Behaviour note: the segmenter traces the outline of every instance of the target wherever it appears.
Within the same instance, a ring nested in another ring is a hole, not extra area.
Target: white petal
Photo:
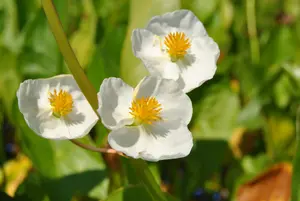
[[[190,152],[193,144],[192,136],[186,125],[182,125],[179,121],[173,121],[171,122],[165,122],[151,126],[149,126],[146,128],[141,126],[137,127],[125,127],[114,130],[110,133],[108,137],[108,141],[111,147],[116,150],[122,152],[128,156],[135,158],[141,158],[145,160],[152,161],[171,159],[179,158],[187,156]]]
[[[207,36],[208,37],[202,38],[197,38],[192,41],[192,44],[190,54],[185,56],[187,57],[183,60],[177,62],[177,63],[182,71],[181,74],[181,78],[184,84],[184,89],[182,90],[186,93],[198,87],[208,80],[212,79],[216,71],[217,67],[216,63],[220,52],[218,46],[211,38]]]
[[[99,109],[97,110],[101,117],[104,126],[110,129],[116,129],[125,125],[129,125],[133,123],[133,119],[130,113],[130,109],[133,96],[133,88],[128,85],[118,78],[109,78],[104,80],[100,87],[100,90],[98,94],[99,105]]]
[[[203,25],[199,20],[191,11],[187,10],[178,10],[176,11],[167,13],[163,15],[153,17],[149,22],[146,28],[148,30],[155,34],[160,36],[164,36],[170,33],[170,31],[173,32],[177,31],[180,32],[185,32],[189,37],[198,36],[202,36],[207,35],[207,33]]]
[[[90,131],[98,121],[98,118],[96,114],[90,105],[87,101],[88,100],[77,100],[74,104],[74,108],[72,112],[66,116],[64,120],[68,130],[69,135],[68,139],[75,138],[79,138],[84,136],[90,132]]]
[[[123,127],[116,130],[114,130],[110,133],[108,137],[108,141],[111,147],[116,150],[122,152],[128,156],[135,158],[140,158],[139,154],[140,152],[145,150],[145,149],[148,145],[148,138],[149,136],[143,131],[142,127]]]
[[[61,75],[45,79],[27,80],[21,84],[17,93],[19,108],[25,119],[29,127],[39,135],[45,138],[54,139],[71,139],[83,136],[89,132],[91,128],[95,125],[98,119],[97,115],[93,112],[93,114],[86,111],[93,111],[87,100],[84,97],[72,75]],[[66,121],[67,116],[63,118],[57,118],[52,115],[51,107],[48,99],[49,95],[54,89],[60,90],[61,89],[65,90],[71,94],[75,105],[79,102],[85,105],[85,107],[78,108],[74,108],[70,115],[76,110],[76,113],[82,115],[83,122],[72,121],[69,119]],[[78,130],[69,133],[69,126],[77,125]]]
[[[178,83],[173,80],[168,79],[164,79],[160,77],[154,76],[147,76],[142,80],[136,88],[137,92],[136,93],[136,98],[138,99],[142,97],[155,97],[162,106],[162,118],[170,120],[175,119],[181,120],[183,124],[187,125],[190,121],[192,116],[192,103],[190,99],[182,90]]]
[[[154,35],[151,32],[144,29],[135,29],[132,34],[132,44],[133,52],[136,57],[140,58],[145,66],[152,75],[158,75],[168,79],[178,79],[179,75],[179,69],[176,64],[171,62],[169,56],[165,53],[163,53],[161,48],[163,44],[162,44],[164,39]]]
[[[158,123],[153,125],[146,128],[146,131],[148,135],[148,145],[146,149],[140,153],[140,157],[145,160],[152,161],[164,160],[171,159],[181,158],[187,156],[190,152],[193,146],[193,142],[191,133],[188,129],[187,126],[182,124],[178,121],[165,121],[167,122]]]

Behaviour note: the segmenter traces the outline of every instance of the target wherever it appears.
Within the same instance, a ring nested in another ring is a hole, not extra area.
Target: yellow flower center
[[[50,93],[49,91],[49,97],[48,99],[52,108],[53,116],[57,117],[58,118],[63,117],[70,113],[72,111],[73,105],[73,99],[70,93],[67,92],[63,90],[61,90],[57,93],[56,89],[55,88],[53,93]]]
[[[165,37],[164,42],[164,43],[167,47],[167,51],[169,54],[173,62],[183,58],[187,54],[187,50],[191,47],[190,39],[186,37],[185,33],[181,32],[177,32],[175,33],[170,33]]]
[[[143,123],[152,125],[152,123],[163,119],[160,117],[161,109],[162,111],[161,104],[153,97],[148,97],[146,98],[142,97],[142,98],[132,101],[132,104],[130,108],[131,112],[130,113],[135,119],[137,124],[143,124]]]

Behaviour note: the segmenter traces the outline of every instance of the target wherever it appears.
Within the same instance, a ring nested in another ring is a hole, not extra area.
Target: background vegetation
[[[210,36],[218,43],[221,50],[217,73],[214,78],[189,94],[194,104],[194,115],[190,128],[194,137],[194,148],[189,156],[182,159],[149,163],[151,169],[162,189],[178,199],[186,201],[197,200],[289,201],[291,189],[291,165],[294,159],[295,169],[300,168],[300,157],[297,148],[295,121],[300,98],[300,4],[298,0],[174,0],[53,0],[58,12],[64,28],[80,63],[97,91],[103,79],[110,76],[120,77],[134,86],[146,73],[140,61],[133,56],[130,39],[132,29],[144,27],[152,16],[182,8],[192,10],[204,24]],[[1,167],[0,186],[2,190],[0,200],[41,201],[118,201],[151,200],[144,188],[138,184],[137,176],[126,159],[115,155],[93,153],[80,148],[68,141],[53,141],[40,138],[29,129],[18,109],[16,101],[16,91],[23,80],[52,76],[64,73],[69,73],[52,34],[39,0],[0,0],[0,133],[0,161]],[[88,137],[83,138],[82,142],[99,146],[105,146],[108,131],[99,123]],[[300,177],[295,171],[293,179],[293,200],[300,200],[298,193]]]

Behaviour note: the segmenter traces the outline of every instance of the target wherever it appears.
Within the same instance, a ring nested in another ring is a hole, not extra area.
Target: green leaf
[[[121,50],[125,35],[126,30],[126,26],[118,26],[120,27],[115,27],[108,30],[105,35],[103,41],[97,48],[93,57],[92,61],[87,69],[87,75],[89,79],[95,88],[99,90],[101,84],[104,79],[110,77],[119,77],[120,73],[120,58]]]
[[[18,90],[20,80],[18,72],[16,71],[17,61],[17,56],[13,53],[6,49],[4,49],[0,48],[0,99],[2,100],[6,114],[12,120],[11,116],[13,104],[13,103],[14,98],[15,100],[17,88]]]
[[[269,151],[275,156],[279,158],[283,158],[288,156],[289,154],[287,150],[290,148],[294,141],[295,137],[295,133],[294,124],[293,120],[289,117],[279,113],[280,114],[273,114],[268,117],[267,124],[267,132],[265,133],[266,137],[266,144],[269,149],[268,151]]]
[[[298,108],[296,116],[296,141],[297,145],[296,152],[293,162],[293,170],[292,182],[291,197],[291,201],[299,201],[300,199],[300,190],[299,192],[300,186],[300,171],[296,171],[300,168],[300,109]]]
[[[295,57],[296,49],[297,45],[294,41],[294,36],[292,31],[290,27],[283,26],[278,29],[278,28],[273,31],[271,36],[266,46],[262,52],[262,63],[266,65],[279,64]]]
[[[290,82],[288,76],[284,75],[285,76],[281,76],[277,82],[275,83],[273,91],[274,91],[274,100],[276,104],[279,108],[286,108],[289,104],[292,97],[292,93],[293,87]]]
[[[183,6],[183,7],[192,11],[197,15],[202,22],[206,22],[210,17],[214,15],[220,0],[213,0],[209,1],[201,0],[182,0]]]
[[[2,34],[0,31],[0,45],[5,47],[9,49],[11,51],[15,53],[17,52],[19,48],[18,43],[16,43],[19,31],[18,28],[18,24],[17,11],[16,2],[13,0],[5,0],[0,2],[0,8],[4,9],[5,14],[4,23],[4,28]]]
[[[5,151],[4,147],[5,143],[4,145],[4,132],[2,126],[0,126],[0,133],[3,133],[0,137],[0,166],[3,166],[4,162],[6,157],[5,156],[5,152],[3,151]],[[1,100],[0,101],[0,125],[3,125],[4,116],[4,112],[2,107]]]
[[[228,140],[231,136],[236,125],[237,118],[240,111],[240,107],[238,95],[232,91],[226,83],[219,83],[221,84],[216,84],[207,89],[201,96],[204,97],[195,104],[194,111],[193,125],[191,129],[193,136],[197,139],[221,139]]]
[[[24,41],[24,48],[21,54],[21,62],[18,70],[27,77],[50,77],[63,72],[63,60],[58,48],[54,37],[50,29],[45,15],[42,9],[40,9],[31,23],[29,27],[26,31]],[[65,3],[61,3],[57,6],[60,7],[61,12],[67,12],[67,7]]]
[[[94,7],[92,3],[92,0],[86,0],[83,4],[83,11],[82,16],[83,16],[80,22],[80,26],[78,30],[72,35],[70,39],[70,43],[80,64],[83,68],[85,68],[89,62],[90,56],[93,52],[95,47],[94,42],[96,32],[97,16]]]
[[[18,17],[18,19],[20,31],[26,26],[27,22],[29,22],[35,15],[39,7],[39,4],[37,0],[29,0],[25,1],[21,0],[15,0],[16,2]]]
[[[151,196],[143,186],[139,185],[134,185],[136,186],[130,186],[123,188],[121,188],[117,190],[110,194],[108,198],[104,201],[141,201],[139,200],[148,201],[153,201],[152,197]],[[167,199],[168,197],[168,201],[178,201],[177,199],[167,194],[166,195]]]
[[[137,28],[144,28],[148,22],[153,16],[163,14],[180,8],[180,0],[167,0],[169,1],[161,0],[149,1],[131,0],[130,3],[130,12],[128,29],[121,56],[121,76],[125,82],[133,86],[135,86],[147,73],[147,72],[141,61],[139,59],[135,58],[132,51],[131,36],[132,31]]]
[[[43,177],[37,172],[30,172],[22,183],[19,185],[15,194],[15,196],[21,196],[26,197],[31,201],[45,201],[49,199],[46,190],[43,185]]]
[[[253,98],[244,107],[240,113],[238,117],[238,124],[243,127],[245,127],[249,129],[259,129],[264,124],[264,120],[261,114],[261,112],[263,105],[264,102],[261,100],[257,98]]]
[[[104,201],[138,201],[142,199],[144,201],[153,201],[150,194],[148,193],[144,187],[140,186],[129,186],[131,187],[122,188],[110,194],[108,198]]]
[[[194,147],[191,153],[187,159],[187,171],[188,175],[185,180],[182,190],[186,197],[195,191],[198,186],[204,186],[206,180],[210,179],[214,173],[220,172],[223,162],[224,164],[225,158],[230,154],[228,144],[225,140],[197,140],[194,145]]]

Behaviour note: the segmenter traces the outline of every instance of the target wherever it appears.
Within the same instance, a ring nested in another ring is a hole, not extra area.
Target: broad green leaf
[[[8,195],[4,192],[0,191],[0,195],[1,201],[32,201],[30,200],[26,197],[22,196],[18,196],[12,197]]]
[[[212,175],[220,171],[221,167],[225,160],[225,159],[229,154],[229,148],[227,142],[222,140],[197,140],[194,145],[194,147],[191,153],[187,159],[187,176],[184,180],[184,186],[182,190],[185,197],[196,190],[196,188],[200,186],[204,186],[206,180],[211,179]],[[209,157],[206,155],[209,154]]]
[[[130,8],[129,23],[127,32],[122,52],[121,57],[121,76],[127,84],[134,86],[147,74],[147,72],[141,61],[139,59],[135,58],[132,51],[131,38],[132,31],[137,28],[144,28],[148,22],[153,16],[162,14],[173,11],[180,8],[180,0],[167,0],[169,1],[161,0],[150,0],[146,1],[136,0],[130,0]]]
[[[63,62],[54,38],[50,30],[45,16],[42,10],[40,9],[32,22],[31,27],[28,33],[25,33],[29,36],[25,38],[24,47],[23,51],[20,56],[20,65],[18,66],[19,70],[24,76],[33,78],[40,77],[50,77],[62,72],[62,68]]]
[[[94,43],[96,32],[97,17],[93,4],[92,5],[92,0],[84,0],[83,3],[83,9],[82,18],[80,22],[80,26],[78,30],[72,35],[70,39],[70,43],[81,66],[81,67],[85,68],[86,67],[93,52],[95,47]]]
[[[263,116],[262,118],[261,112],[263,105],[264,102],[261,100],[257,98],[253,98],[244,106],[240,113],[238,117],[238,124],[243,127],[245,127],[251,129],[257,129],[261,127],[263,125],[264,121]]]
[[[284,26],[274,31],[273,31],[269,40],[266,46],[262,52],[262,63],[266,65],[279,64],[295,57],[296,50],[297,44],[293,41],[295,40],[295,36],[291,28]]]
[[[240,111],[240,106],[238,96],[236,93],[232,92],[228,85],[226,83],[217,84],[213,85],[201,95],[201,99],[195,104],[194,110],[193,125],[191,128],[194,138],[199,139],[222,139],[226,140],[230,139],[237,122],[237,118]]]
[[[25,180],[19,185],[17,190],[15,194],[15,196],[21,196],[26,197],[31,201],[48,201],[49,199],[49,195],[48,197],[47,192],[44,185],[43,184],[43,177],[37,172],[30,172],[27,176]]]
[[[98,91],[102,82],[105,78],[114,77],[119,77],[120,73],[120,55],[126,29],[125,25],[108,30],[103,38],[103,43],[99,44],[97,48],[90,64],[87,69],[87,75],[89,79],[93,85]]]

